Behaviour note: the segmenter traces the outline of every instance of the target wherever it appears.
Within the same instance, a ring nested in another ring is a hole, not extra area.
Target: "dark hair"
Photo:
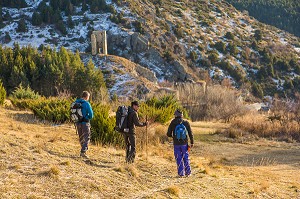
[[[83,91],[82,96],[82,98],[85,98],[91,95],[90,94],[88,91]]]
[[[131,106],[135,105],[138,106],[139,106],[139,105],[138,101],[133,101],[132,103],[131,101]]]

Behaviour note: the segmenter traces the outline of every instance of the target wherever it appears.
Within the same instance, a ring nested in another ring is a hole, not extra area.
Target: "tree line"
[[[297,36],[300,36],[300,0],[275,0],[271,1],[267,0],[226,0],[240,10],[247,10],[250,15],[261,21],[265,23],[270,24],[294,34]]]
[[[15,43],[13,48],[4,47],[0,46],[0,77],[6,90],[9,94],[13,92],[13,90],[21,84],[25,87],[29,87],[40,94],[46,96],[57,96],[63,93],[67,93],[72,96],[80,96],[82,90],[88,90],[92,92],[94,100],[99,100],[108,95],[102,72],[100,69],[96,68],[91,59],[85,66],[82,61],[79,52],[73,53],[62,47],[57,51],[48,47],[42,46],[40,50],[29,46],[20,48],[20,46]]]

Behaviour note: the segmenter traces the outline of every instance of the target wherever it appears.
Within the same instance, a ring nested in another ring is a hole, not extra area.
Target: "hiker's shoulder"
[[[187,120],[183,120],[183,124],[186,125],[190,125],[189,121]]]

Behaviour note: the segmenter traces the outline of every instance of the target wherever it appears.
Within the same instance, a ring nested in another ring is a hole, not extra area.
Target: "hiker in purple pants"
[[[176,110],[174,116],[175,114],[175,117],[171,122],[168,129],[167,136],[173,138],[174,150],[174,155],[176,160],[178,171],[178,175],[181,177],[185,176],[189,176],[191,173],[191,168],[189,159],[188,144],[188,137],[190,138],[191,146],[192,148],[194,144],[193,134],[190,125],[188,121],[183,120],[183,114],[180,110]],[[177,130],[181,128],[178,128],[182,126],[183,131]],[[179,132],[182,132],[180,136]],[[179,125],[183,123],[183,128],[182,125]]]

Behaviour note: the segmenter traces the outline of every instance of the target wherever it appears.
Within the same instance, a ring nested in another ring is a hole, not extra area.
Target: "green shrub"
[[[63,123],[69,120],[70,118],[70,105],[72,101],[70,99],[48,98],[44,98],[42,97],[38,99],[22,99],[12,98],[12,103],[16,106],[23,109],[28,109],[32,110],[35,115],[36,116],[41,119],[50,121],[56,123]]]
[[[1,79],[0,82],[0,105],[3,105],[4,103],[4,101],[6,97],[6,91],[3,85]]]
[[[36,99],[40,98],[40,95],[39,94],[34,92],[29,86],[26,88],[23,87],[21,83],[13,92],[12,95],[13,98],[20,99]]]
[[[177,100],[174,95],[166,95],[159,98],[155,97],[153,97],[149,99],[144,103],[142,103],[139,112],[140,117],[145,119],[146,115],[151,122],[156,122],[164,124],[174,117],[174,110],[179,109],[183,110],[184,114],[185,117],[188,118],[187,111],[180,106]]]
[[[106,105],[98,104],[93,104],[94,117],[91,121],[91,133],[92,131],[91,137],[92,141],[104,144],[111,144],[121,146],[125,145],[124,144],[123,135],[118,132],[114,131],[115,121],[115,117],[109,117],[110,106]]]

